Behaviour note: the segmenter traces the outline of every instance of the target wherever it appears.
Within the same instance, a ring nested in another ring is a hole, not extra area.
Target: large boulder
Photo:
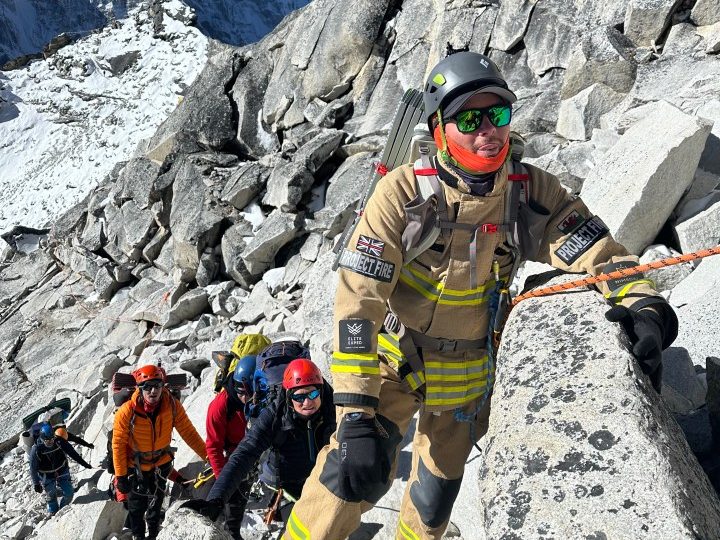
[[[673,345],[677,347],[683,347],[688,351],[694,364],[704,366],[706,358],[717,354],[717,322],[720,318],[720,256],[715,255],[702,260],[697,268],[686,278],[673,288],[668,301],[675,307],[679,320],[679,326],[678,337]]]
[[[670,19],[681,0],[631,0],[628,4],[624,24],[624,33],[637,47],[656,45],[661,36],[670,23]]]
[[[158,129],[156,133],[138,150],[157,163],[164,163],[175,147],[177,138],[191,134],[191,138],[204,147],[221,148],[235,139],[236,131],[233,122],[233,109],[230,98],[226,92],[226,88],[239,70],[239,53],[231,48],[225,48],[209,59],[204,69],[190,87],[180,104]]]
[[[604,154],[584,182],[581,196],[590,209],[604,220],[616,240],[622,244],[632,253],[638,254],[653,240],[692,181],[704,145],[712,125],[706,120],[686,114],[666,102],[658,102],[643,119],[626,131],[617,143]]]
[[[563,81],[561,98],[567,99],[595,83],[601,83],[622,94],[629,92],[635,82],[636,70],[636,65],[632,55],[632,44],[623,34],[611,27],[602,27],[583,35],[581,45],[571,56]]]
[[[184,280],[189,281],[195,278],[201,255],[206,247],[216,245],[219,239],[220,224],[223,218],[216,205],[211,205],[210,191],[203,181],[202,168],[194,163],[192,159],[188,158],[184,162],[177,175],[173,184],[173,202],[170,214],[170,224],[173,240],[173,264],[184,273]]]
[[[675,231],[679,239],[681,248],[684,253],[694,252],[699,250],[717,246],[720,242],[720,202],[716,202],[711,207],[684,221],[675,225]]]
[[[720,533],[720,502],[680,430],[628,350],[628,341],[620,327],[605,320],[606,302],[594,291],[524,301],[513,310],[505,329],[493,394],[489,430],[483,441],[484,465],[481,472],[478,506],[484,513],[487,538],[534,536],[539,531],[546,535],[568,538],[666,538],[717,537]]]
[[[127,513],[122,505],[110,500],[94,500],[93,496],[85,495],[76,496],[73,503],[66,509],[59,513],[57,517],[49,520],[36,530],[39,538],[55,538],[59,539],[70,538],[93,540],[105,540],[110,533],[121,530]]]
[[[276,209],[269,215],[255,235],[247,244],[240,255],[245,266],[252,275],[259,276],[273,265],[275,256],[282,247],[294,239],[300,227],[300,215],[285,213]]]
[[[585,140],[590,139],[594,128],[600,127],[600,116],[611,110],[623,99],[623,95],[602,83],[595,83],[567,99],[561,102],[556,129],[557,133],[570,140]]]

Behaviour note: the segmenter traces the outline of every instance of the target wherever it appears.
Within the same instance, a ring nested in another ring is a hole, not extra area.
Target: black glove
[[[375,418],[364,418],[361,413],[349,413],[344,416],[338,429],[337,437],[339,444],[338,452],[339,464],[339,496],[346,501],[357,502],[364,500],[378,489],[378,485],[386,483],[390,472],[390,466],[388,458],[381,445],[381,438],[377,428]]]
[[[663,322],[660,316],[653,309],[643,309],[639,311],[634,311],[623,306],[615,306],[606,312],[605,316],[608,321],[621,323],[633,346],[632,351],[639,363],[643,372],[649,375],[656,390],[660,391],[662,359],[663,331]]]
[[[207,501],[204,499],[191,499],[181,504],[180,508],[186,508],[198,513],[209,518],[211,521],[215,521],[223,510],[223,501],[220,499],[212,499]]]
[[[116,479],[117,480],[116,485],[117,491],[123,494],[128,494],[131,490],[131,486],[130,481],[127,475],[117,476]]]
[[[94,444],[92,443],[85,442],[85,443],[81,445],[83,446],[90,449],[94,449]]]
[[[42,487],[41,484],[34,484],[34,488],[35,492],[40,493],[44,492]]]

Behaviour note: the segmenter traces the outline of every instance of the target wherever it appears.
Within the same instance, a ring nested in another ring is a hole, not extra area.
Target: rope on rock
[[[550,286],[525,293],[514,298],[512,304],[513,307],[523,300],[536,297],[540,297],[549,295],[602,282],[629,276],[641,273],[647,270],[664,268],[670,266],[714,255],[720,254],[720,244],[718,246],[679,256],[667,258],[633,267],[621,269],[605,274],[600,274],[591,277]]]

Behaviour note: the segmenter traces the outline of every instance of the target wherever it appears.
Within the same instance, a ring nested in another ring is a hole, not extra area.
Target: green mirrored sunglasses
[[[464,110],[457,113],[453,118],[460,133],[470,133],[480,128],[485,115],[494,127],[502,127],[506,126],[510,123],[512,115],[512,106],[500,104],[484,108],[476,108]]]

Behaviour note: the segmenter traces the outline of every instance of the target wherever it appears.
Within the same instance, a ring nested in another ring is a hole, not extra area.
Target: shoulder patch
[[[384,282],[391,282],[395,271],[395,264],[383,260],[379,258],[346,249],[344,249],[339,261],[338,266],[367,277]]]
[[[554,253],[566,264],[571,265],[575,261],[602,237],[609,233],[609,229],[598,216],[593,216],[584,222]]]
[[[381,257],[385,246],[385,242],[364,235],[360,235],[356,245],[356,250],[377,257]]]
[[[573,210],[566,216],[565,216],[557,226],[558,230],[559,230],[564,234],[568,234],[572,232],[585,222],[584,218],[577,210]]]
[[[372,352],[371,340],[373,325],[372,321],[364,319],[344,319],[339,321],[339,348],[340,352],[353,353],[351,352],[364,353]]]

